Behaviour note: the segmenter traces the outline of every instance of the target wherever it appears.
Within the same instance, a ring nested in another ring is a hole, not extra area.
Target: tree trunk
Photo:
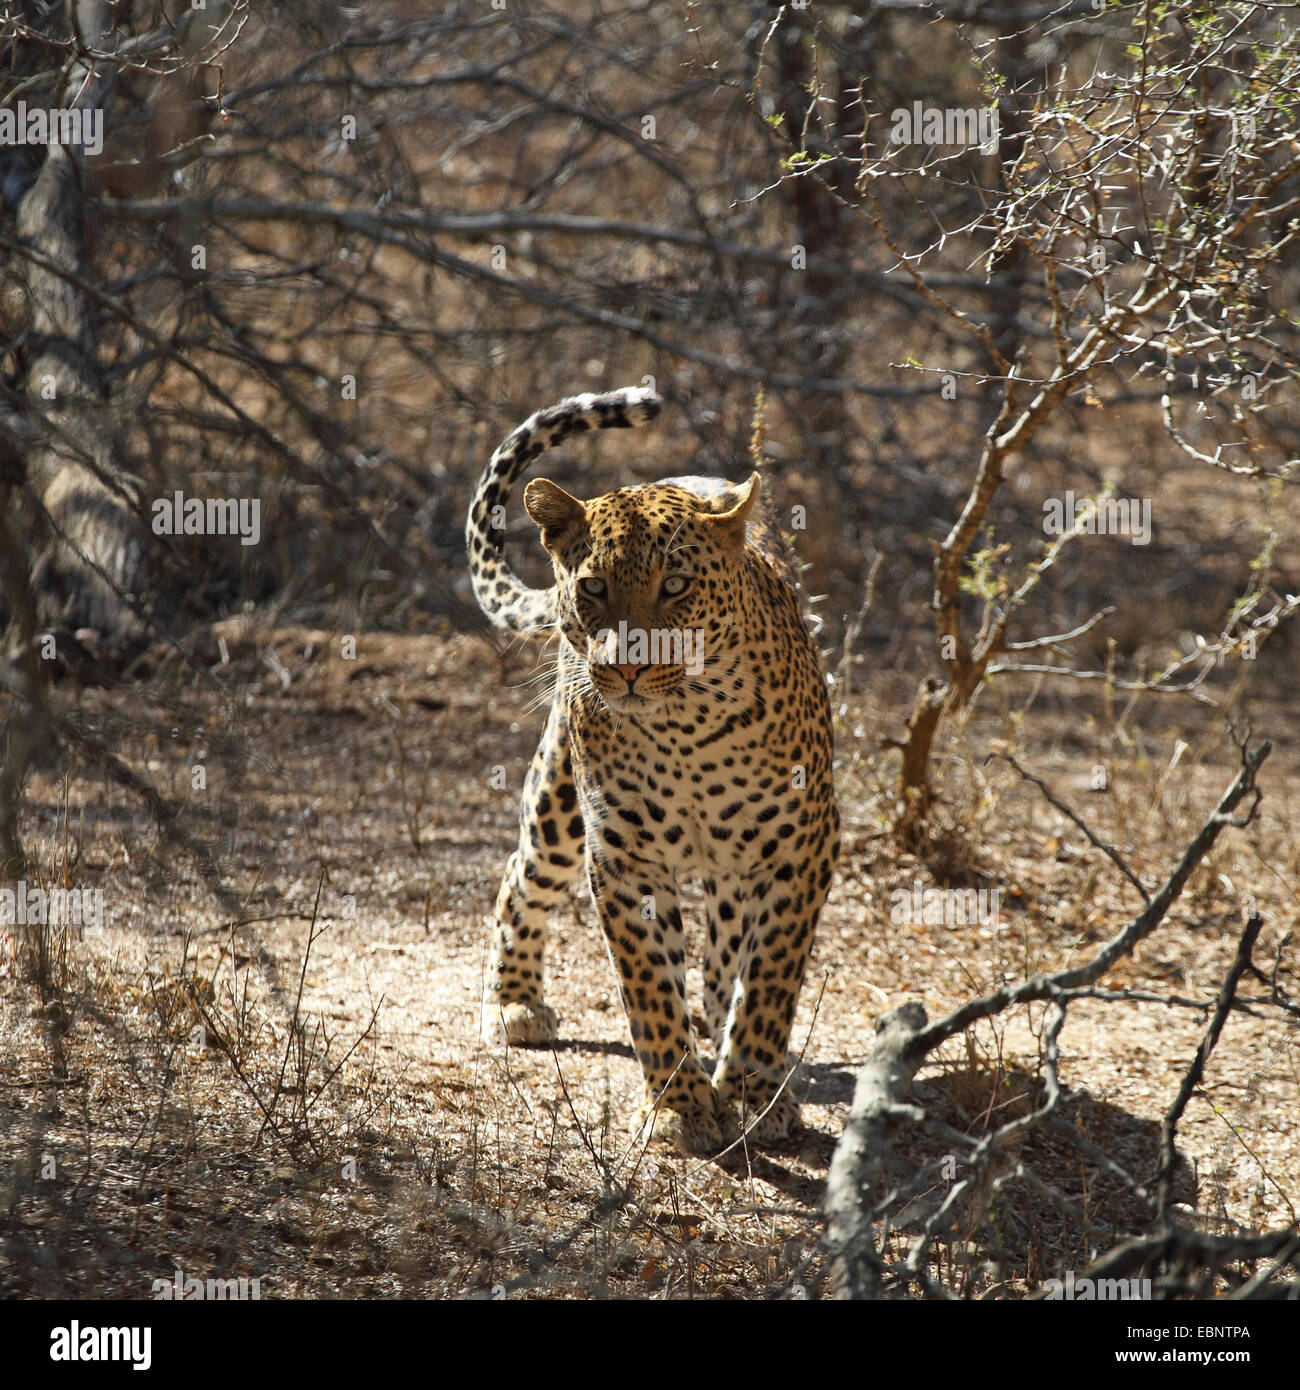
[[[74,150],[51,143],[35,181],[17,206],[17,229],[20,240],[35,256],[21,267],[29,318],[22,388],[31,417],[42,423],[41,439],[25,451],[28,493],[38,499],[47,531],[33,564],[32,591],[39,628],[70,634],[89,628],[104,638],[109,649],[124,654],[145,635],[138,608],[143,587],[145,551],[138,484],[125,471],[98,360],[94,304],[81,285],[87,282],[82,183]],[[85,60],[74,64],[58,101],[62,107],[86,111],[104,106],[113,85],[114,71]],[[82,0],[72,7],[78,32],[91,50],[113,46],[113,7],[98,0]]]

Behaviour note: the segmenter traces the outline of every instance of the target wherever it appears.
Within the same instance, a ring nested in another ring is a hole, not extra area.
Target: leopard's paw
[[[758,1145],[777,1144],[787,1139],[800,1125],[800,1105],[792,1093],[789,1079],[765,1085],[758,1083],[751,1077],[748,1085],[742,1084],[736,1073],[723,1070],[715,1078],[715,1086],[721,1100],[735,1105],[741,1113],[744,1133],[747,1140]]]
[[[682,1101],[673,1106],[663,1099],[656,1104],[643,1107],[634,1121],[633,1128],[643,1138],[683,1155],[712,1157],[716,1155],[725,1147],[728,1137],[728,1118],[724,1108],[712,1103],[707,1105]]]
[[[552,1045],[558,1038],[557,1019],[552,1010],[539,1001],[525,1003],[517,1001],[503,1003],[498,1000],[484,1001],[482,1013],[482,1036],[485,1043],[493,1046],[502,1044],[540,1047]]]
[[[790,1093],[788,1087],[773,1098],[761,1104],[754,1103],[746,1109],[744,1116],[744,1127],[747,1138],[758,1145],[778,1144],[786,1140],[800,1126],[800,1106]]]

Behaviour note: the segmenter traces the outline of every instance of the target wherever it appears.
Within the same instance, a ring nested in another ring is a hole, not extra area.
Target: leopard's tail
[[[555,589],[530,589],[510,570],[505,557],[505,513],[515,481],[538,456],[574,434],[595,429],[636,427],[656,417],[662,400],[648,388],[625,388],[607,393],[577,395],[533,414],[510,434],[493,453],[477,485],[467,517],[466,536],[474,592],[482,610],[500,629],[526,636],[552,626],[557,618]]]

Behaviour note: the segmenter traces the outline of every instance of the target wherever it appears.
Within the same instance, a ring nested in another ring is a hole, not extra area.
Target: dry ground
[[[911,860],[884,835],[882,733],[899,731],[911,684],[879,672],[841,714],[840,752],[846,845],[796,1023],[806,1128],[785,1148],[705,1163],[632,1150],[626,1126],[639,1078],[591,906],[576,896],[553,934],[548,989],[564,1038],[555,1052],[485,1050],[476,1029],[488,913],[513,836],[518,790],[541,723],[529,655],[497,656],[484,640],[361,635],[355,661],[342,660],[338,636],[288,628],[231,644],[231,663],[213,672],[226,693],[166,666],[127,694],[60,689],[60,708],[106,715],[113,749],[183,806],[181,825],[207,846],[236,906],[221,907],[189,854],[162,839],[134,797],[85,765],[30,781],[28,845],[46,879],[104,889],[104,929],[7,935],[0,963],[5,1048],[0,1056],[0,1294],[143,1298],[172,1275],[260,1278],[262,1297],[800,1296],[817,1293],[819,1197],[875,1015],[916,998],[934,1015],[1011,977],[1081,959],[1134,912],[1138,896],[1033,789],[983,754],[999,739],[1066,798],[1153,883],[1173,861],[1236,770],[1217,714],[1192,705],[1041,694],[1028,720],[990,704],[946,749],[944,816],[962,824],[943,863]],[[936,1273],[958,1289],[1019,1293],[1143,1222],[1133,1200],[1077,1152],[1073,1129],[1143,1176],[1151,1172],[1160,1118],[1199,1039],[1205,1016],[1180,1005],[1075,1004],[1063,1036],[1064,1126],[1034,1138],[1021,1155],[1048,1185],[1009,1184],[982,1230],[960,1225],[937,1246]],[[1255,729],[1276,739],[1260,820],[1224,839],[1163,928],[1107,981],[1199,1001],[1213,996],[1235,948],[1242,894],[1254,893],[1268,919],[1256,961],[1295,997],[1300,771],[1285,709],[1256,707]],[[1300,1089],[1300,1037],[1277,1008],[1233,1016],[1180,1131],[1180,1199],[1220,1228],[1294,1220],[1300,1169],[1292,1132]],[[921,1074],[916,1095],[932,1116],[973,1135],[1024,1106],[1039,1072],[1041,1014],[1023,1011],[977,1031]],[[912,926],[891,920],[891,891],[919,881],[1002,888],[1001,921],[985,926]],[[944,1152],[941,1137],[906,1142],[907,1162]],[[1262,1000],[1269,987],[1252,978],[1241,994]],[[1107,768],[1107,790],[1092,790],[1094,767]]]

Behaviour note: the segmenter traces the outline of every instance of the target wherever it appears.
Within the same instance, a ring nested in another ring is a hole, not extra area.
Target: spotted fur
[[[554,625],[557,616],[554,589],[534,590],[523,584],[509,569],[505,559],[504,512],[516,480],[537,457],[573,435],[595,429],[635,427],[656,417],[662,402],[654,392],[643,389],[626,389],[609,393],[577,395],[533,414],[510,434],[494,452],[478,484],[467,518],[466,537],[472,582],[479,605],[494,623],[515,635],[531,635]]]
[[[493,454],[471,506],[468,537],[476,594],[488,615],[512,632],[554,627],[559,647],[555,701],[524,786],[519,845],[509,860],[496,907],[482,1024],[488,1040],[537,1045],[555,1041],[557,1020],[542,999],[546,920],[584,864],[648,1089],[639,1121],[681,1150],[715,1153],[733,1130],[736,1104],[758,1140],[783,1139],[798,1120],[786,1058],[795,1006],[838,850],[839,820],[833,794],[831,716],[820,657],[804,622],[782,539],[755,473],[743,484],[689,477],[624,488],[582,503],[546,479],[529,482],[523,500],[553,561],[555,584],[545,591],[528,590],[505,566],[500,529],[486,529],[525,466],[546,447],[579,430],[637,423],[658,411],[658,399],[642,391],[573,398],[530,418]],[[688,1012],[679,884],[690,877],[702,880],[707,910],[704,1016],[718,1058],[710,1076],[701,1059]],[[608,635],[622,621],[633,631],[700,632],[704,641],[692,659],[625,660]]]

